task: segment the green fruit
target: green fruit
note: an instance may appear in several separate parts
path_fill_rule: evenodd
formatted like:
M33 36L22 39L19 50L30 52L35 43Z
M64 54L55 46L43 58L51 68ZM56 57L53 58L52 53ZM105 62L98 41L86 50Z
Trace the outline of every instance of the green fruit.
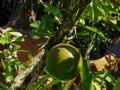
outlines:
M82 66L82 58L78 49L75 47L69 44L65 44L61 43L61 44L56 45L50 49L50 50L47 55L46 60L46 68L47 72L54 76L55 77L61 80L70 80L77 76L80 72L80 70Z

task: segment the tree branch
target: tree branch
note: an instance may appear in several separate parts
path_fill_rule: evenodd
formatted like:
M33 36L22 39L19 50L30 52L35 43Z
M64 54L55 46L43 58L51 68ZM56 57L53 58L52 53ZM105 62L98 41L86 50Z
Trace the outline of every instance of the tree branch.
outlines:
M23 83L25 79L29 74L33 75L33 79L32 77L30 84L29 82L27 89L29 90L32 86L33 84L36 80L41 72L42 72L45 65L45 58L44 60L47 51L53 46L61 42L64 38L69 32L72 28L73 30L74 24L72 20L72 15L74 14L70 12L75 12L80 8L81 10L79 14L81 14L85 8L88 4L89 4L90 0L76 0L79 2L77 6L76 7L76 2L72 3L74 6L72 9L73 10L75 11L71 11L71 9L69 11L68 6L66 9L68 10L66 13L66 17L63 17L64 23L63 21L62 25L60 25L61 27L55 36L51 38L50 39L46 47L43 51L41 51L37 54L38 55L34 57L32 61L34 61L30 64L30 68L29 66L25 71L19 71L19 72L16 78L15 77L14 85L14 89L16 89L20 87L21 87L21 86ZM43 53L40 55L39 57L39 53ZM77 20L79 17L76 18L76 19ZM68 17L68 19L65 18ZM66 31L64 30L67 29ZM73 0L69 0L71 1ZM83 6L84 8L82 8Z
M42 56L44 55L45 51L45 49L41 49L38 54L34 57L33 58L29 64L28 62L28 67L24 70L19 69L18 72L18 73L14 81L13 86L14 90L17 90L15 89L20 88L24 81L27 76L32 72L34 68L38 63L39 62L41 62L40 66L41 64L41 68L43 64L44 65L45 62L42 62Z

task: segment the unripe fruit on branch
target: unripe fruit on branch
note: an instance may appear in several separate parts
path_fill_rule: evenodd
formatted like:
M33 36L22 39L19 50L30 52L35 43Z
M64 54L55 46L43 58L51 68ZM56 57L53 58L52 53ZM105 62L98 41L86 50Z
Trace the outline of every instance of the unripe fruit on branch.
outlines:
M61 80L70 80L77 76L80 72L80 70L82 66L82 58L78 49L75 47L69 44L65 44L62 43L58 44L52 47L48 53L46 59L46 71L55 77Z

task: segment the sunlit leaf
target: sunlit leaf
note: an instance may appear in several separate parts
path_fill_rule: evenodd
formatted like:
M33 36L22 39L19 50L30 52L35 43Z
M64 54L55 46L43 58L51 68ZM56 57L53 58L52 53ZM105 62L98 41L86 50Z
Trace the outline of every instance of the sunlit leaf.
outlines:
M11 35L18 37L22 36L23 35L19 32L10 32Z
M109 18L110 22L111 22L116 25L117 24L117 20L114 18Z
M103 8L99 7L97 7L100 12L105 16L106 16L106 14Z
M13 76L12 73L7 72L2 74L4 75L4 76L7 82L11 82L13 80Z
M116 10L115 5L110 1L112 0L106 0L106 3L102 2L101 2L105 8L103 9L106 9L107 12L105 12L110 14L108 15L115 14L117 15L118 13L117 8Z
M11 27L7 27L6 32L11 31L14 29Z
M19 68L23 70L27 69L26 68L26 67L25 63L20 62L18 65Z
M80 25L85 25L85 20L84 19L80 19L79 22Z
M7 40L4 38L0 38L0 44L5 44L9 43L8 40Z
M105 80L113 84L114 85L116 80L115 79L113 76L108 73L104 72L100 71L102 72L98 72L97 71L96 76L100 76L99 77L104 79L101 80Z
M108 14L108 12L105 7L105 4L104 6L102 2L98 0L99 6L97 6L98 9L106 18Z
M11 42L20 42L24 41L24 36L20 36L18 37L12 37L10 41Z
M105 37L103 33L98 29L94 27L89 26L85 26L86 29L98 34L99 35L104 38Z
M2 44L6 44L10 43L11 38L11 34L8 32L6 32L3 37L0 38L0 43Z
M16 44L12 44L12 51L17 51L20 47L20 46Z

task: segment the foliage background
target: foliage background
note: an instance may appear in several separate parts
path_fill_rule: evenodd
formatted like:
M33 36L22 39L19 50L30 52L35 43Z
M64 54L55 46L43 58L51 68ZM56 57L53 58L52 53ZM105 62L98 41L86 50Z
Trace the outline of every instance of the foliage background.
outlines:
M48 38L50 42L43 44L46 45L48 50L53 46L58 43L62 42L69 43L75 46L80 49L83 58L92 59L96 59L102 57L112 42L114 38L119 36L120 26L119 28L120 23L119 18L120 14L119 12L120 8L120 4L119 0L85 0L87 1L81 0L66 0L68 1L62 0L32 0L1 0L0 7L0 25L1 27L6 26L10 26L15 29L17 28L30 29L35 29L29 34L32 36L44 36ZM61 82L56 80L52 82L54 83L42 88L48 88L54 84L59 83L58 82L62 83ZM5 85L5 88L12 87L13 82L15 78L13 78L9 85ZM66 84L60 87L66 89L67 85L70 82L66 82ZM39 82L38 80L38 86L33 86L33 88L38 88L41 84L40 80ZM49 76L50 75L46 76L41 80L45 81ZM12 24L16 19L17 17L18 21L14 24ZM10 42L6 42L6 43L10 43L12 45L10 40ZM74 87L78 88L77 85ZM91 77L92 79L92 76L90 72ZM113 78L111 81L113 80L113 82L114 82ZM82 86L82 90L84 90L83 88ZM22 66L24 67L23 63ZM110 77L112 76L107 75ZM3 42L0 43L3 44ZM87 84L90 85L90 83Z

